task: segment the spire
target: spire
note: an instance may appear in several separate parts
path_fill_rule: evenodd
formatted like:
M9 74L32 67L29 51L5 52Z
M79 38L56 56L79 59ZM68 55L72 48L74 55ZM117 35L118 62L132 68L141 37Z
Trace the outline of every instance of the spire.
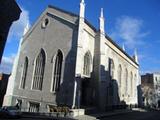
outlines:
M85 3L84 0L80 0L82 1L80 2L84 4Z
M134 59L137 64L138 62L138 58L137 49L135 49L134 52Z
M100 21L99 25L100 23L100 28L99 28L101 33L104 34L105 34L105 30L104 19L103 8L101 8L101 11L99 19Z
M134 55L137 56L137 49L135 47L134 51Z
M28 22L26 26L24 29L23 36L26 34L29 29L30 26Z
M122 47L123 51L125 51L125 47L124 43Z
M85 14L85 1L83 0L81 0L80 5L80 13L79 14L80 18L84 18Z
M101 16L99 17L104 18L103 12L103 8L101 8Z
M15 82L16 78L15 80L18 69L18 66L20 55L21 44L23 40L23 37L22 37L19 42L19 45L16 57L15 58L14 63L12 69L12 74L10 75L7 88L6 95L13 95L14 86L16 83ZM25 28L24 27L23 36L27 33L27 32L29 28L29 24L28 22Z

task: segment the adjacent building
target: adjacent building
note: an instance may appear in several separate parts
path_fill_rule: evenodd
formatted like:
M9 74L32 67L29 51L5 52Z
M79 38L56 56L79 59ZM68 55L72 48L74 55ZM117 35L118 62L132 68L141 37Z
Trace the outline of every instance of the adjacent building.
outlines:
M156 106L160 106L160 73L148 73L146 74L141 76L142 89L143 93L143 102L145 103L142 103L146 106L153 106L151 107L155 106L158 107Z
M9 76L11 75L8 74L0 73L0 107L2 107L4 96L6 93L8 81Z
M1 0L0 3L0 27L1 25L0 30L0 62L1 64L1 60L3 52L7 38L10 27L14 21L18 20L20 16L21 10L17 4L15 0Z
M142 87L145 86L149 86L151 88L157 89L160 85L160 73L148 73L146 74L141 76L141 79Z
M85 19L85 5L84 0L82 0L80 4L80 11L79 16L75 14L53 6L48 6L33 26L29 29L25 30L16 60L15 61L12 75L10 78L6 96L5 97L4 105L14 105L18 102L21 103L21 110L33 112L48 112L54 106L68 106L71 108L80 108L95 107L98 109L105 110L109 107L124 104L138 104L137 88L140 84L138 58L136 52L133 57L130 56L109 37L105 32L105 22L103 14L103 9L101 9L101 13L99 19L99 29L97 29Z

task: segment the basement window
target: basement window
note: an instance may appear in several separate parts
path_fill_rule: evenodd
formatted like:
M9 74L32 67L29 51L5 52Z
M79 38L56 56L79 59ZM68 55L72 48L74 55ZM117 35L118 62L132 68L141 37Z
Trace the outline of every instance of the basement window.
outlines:
M40 104L38 103L33 102L29 102L29 112L39 112L39 110Z

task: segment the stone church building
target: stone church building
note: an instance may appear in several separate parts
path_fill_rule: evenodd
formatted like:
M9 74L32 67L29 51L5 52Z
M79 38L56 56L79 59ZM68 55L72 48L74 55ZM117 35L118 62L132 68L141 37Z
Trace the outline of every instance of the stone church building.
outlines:
M84 0L81 0L80 7L80 11L79 15L63 10L53 6L48 6L46 10L42 14L31 28L26 27L14 65L11 77L10 78L7 91L3 105L14 105L18 102L21 107L21 110L33 112L48 112L51 107L60 105L64 106L68 106L71 108L83 108L94 107L103 110L108 109L106 107L118 105L125 103L129 105L138 103L137 86L140 86L138 59L136 53L132 58L108 36L105 33L105 22L103 14L103 9L101 9L99 20L99 28L98 30L85 19L85 5Z

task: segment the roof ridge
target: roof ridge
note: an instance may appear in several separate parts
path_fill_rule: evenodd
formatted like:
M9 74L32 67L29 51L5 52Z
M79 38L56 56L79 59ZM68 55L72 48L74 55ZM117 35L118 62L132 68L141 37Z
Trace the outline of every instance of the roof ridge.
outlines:
M70 14L70 15L79 17L79 15L75 13L65 10L56 6L50 5L47 6L50 8L56 9L65 13Z

